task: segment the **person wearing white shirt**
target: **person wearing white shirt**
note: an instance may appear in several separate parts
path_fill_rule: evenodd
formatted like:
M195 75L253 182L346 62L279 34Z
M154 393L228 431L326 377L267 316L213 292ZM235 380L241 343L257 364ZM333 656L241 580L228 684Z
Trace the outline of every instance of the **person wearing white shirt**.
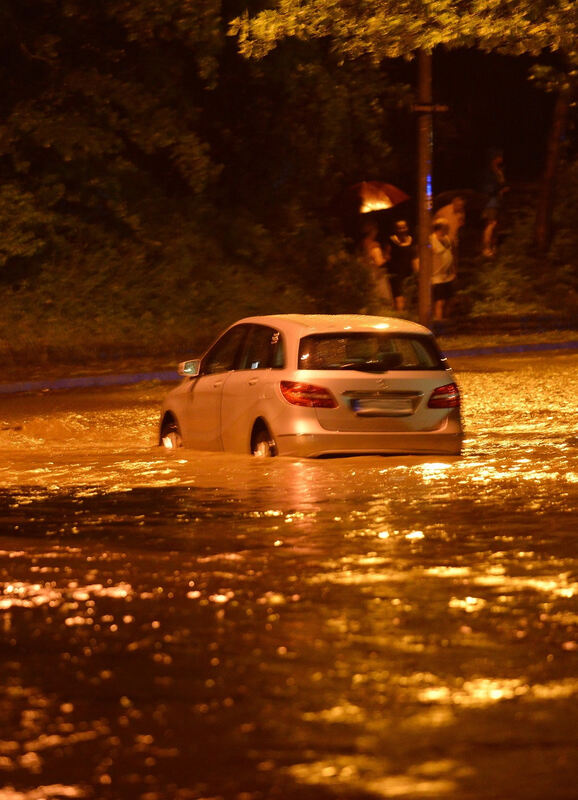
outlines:
M446 314L448 304L453 295L453 286L456 276L456 272L451 240L449 234L449 223L444 217L437 217L433 223L433 230L430 236L430 243L432 251L432 295L434 303L434 321L443 320Z

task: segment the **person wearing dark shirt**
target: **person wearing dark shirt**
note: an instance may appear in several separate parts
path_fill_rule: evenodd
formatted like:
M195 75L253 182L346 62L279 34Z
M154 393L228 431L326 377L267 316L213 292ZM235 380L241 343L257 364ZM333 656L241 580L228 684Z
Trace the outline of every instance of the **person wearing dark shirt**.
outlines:
M393 296L395 310L402 312L405 308L404 286L407 280L416 268L416 249L412 237L409 233L409 228L406 220L400 220L395 223L395 233L389 237L386 254L386 264Z

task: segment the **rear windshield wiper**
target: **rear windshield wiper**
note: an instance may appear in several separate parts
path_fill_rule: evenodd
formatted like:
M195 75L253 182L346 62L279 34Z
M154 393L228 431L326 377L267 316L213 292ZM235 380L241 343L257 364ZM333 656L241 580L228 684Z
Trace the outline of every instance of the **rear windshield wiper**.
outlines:
M370 372L383 372L400 366L402 362L402 358L400 354L392 354L384 359L374 360L369 360L362 362L348 362L341 365L339 369L346 370L354 370Z

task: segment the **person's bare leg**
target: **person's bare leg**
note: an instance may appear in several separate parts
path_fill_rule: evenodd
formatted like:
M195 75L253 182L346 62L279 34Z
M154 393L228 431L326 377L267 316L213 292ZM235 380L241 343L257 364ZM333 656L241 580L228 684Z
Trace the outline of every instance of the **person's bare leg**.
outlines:
M444 300L436 300L434 304L434 321L439 321L443 320L444 316Z
M484 230L482 244L483 256L492 257L495 253L494 238L495 240L495 229L497 224L497 220L490 220L487 224Z

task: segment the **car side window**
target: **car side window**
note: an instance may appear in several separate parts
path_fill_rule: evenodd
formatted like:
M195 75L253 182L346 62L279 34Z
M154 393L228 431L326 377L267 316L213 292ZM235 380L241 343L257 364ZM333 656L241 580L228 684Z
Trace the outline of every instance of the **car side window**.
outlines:
M239 369L253 369L278 368L284 366L283 344L281 334L276 330L267 326L253 325L249 335L239 363Z
M201 367L201 374L214 374L229 371L237 368L237 360L239 352L247 333L247 325L238 325L226 332L212 347L203 359Z

